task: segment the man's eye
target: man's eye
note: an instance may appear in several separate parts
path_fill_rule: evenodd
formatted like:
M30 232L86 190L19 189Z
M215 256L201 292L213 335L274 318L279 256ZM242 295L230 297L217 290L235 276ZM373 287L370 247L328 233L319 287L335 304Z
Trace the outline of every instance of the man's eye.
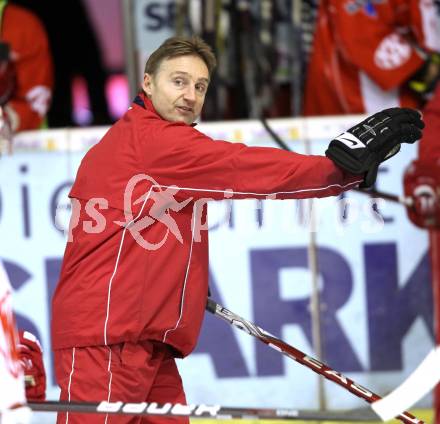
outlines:
M196 85L197 92L198 90L201 93L205 93L207 88L206 86L202 84L200 84Z
M184 80L180 79L175 79L174 81L175 85L179 86L179 87L184 85Z

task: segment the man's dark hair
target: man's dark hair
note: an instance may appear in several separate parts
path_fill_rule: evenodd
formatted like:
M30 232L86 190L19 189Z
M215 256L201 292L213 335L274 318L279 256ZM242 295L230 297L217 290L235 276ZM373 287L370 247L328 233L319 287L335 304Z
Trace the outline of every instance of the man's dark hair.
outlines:
M216 59L210 46L198 36L187 37L175 36L164 41L160 47L151 54L146 63L144 72L154 76L163 60L180 56L193 55L200 57L207 66L210 76L216 65Z

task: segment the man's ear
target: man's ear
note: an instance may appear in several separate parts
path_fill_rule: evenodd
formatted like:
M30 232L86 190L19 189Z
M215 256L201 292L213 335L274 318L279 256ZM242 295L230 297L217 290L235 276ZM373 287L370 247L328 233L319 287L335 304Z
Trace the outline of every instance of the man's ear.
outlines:
M151 87L153 78L150 74L146 73L145 72L142 87L144 91L148 97L151 97L152 91Z

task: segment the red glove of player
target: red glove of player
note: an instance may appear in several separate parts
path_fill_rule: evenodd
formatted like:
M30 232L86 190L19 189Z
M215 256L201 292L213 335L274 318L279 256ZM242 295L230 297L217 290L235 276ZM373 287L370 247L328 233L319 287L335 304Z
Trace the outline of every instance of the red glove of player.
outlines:
M440 228L440 158L438 161L426 160L416 160L411 163L406 170L404 176L404 186L405 196L412 198L412 205L407 207L407 213L410 220L417 226L421 228Z
M19 341L18 350L20 361L23 367L25 379L25 383L26 397L28 401L45 401L46 381L46 377L41 347L39 342L35 336L31 333L26 331L19 331Z

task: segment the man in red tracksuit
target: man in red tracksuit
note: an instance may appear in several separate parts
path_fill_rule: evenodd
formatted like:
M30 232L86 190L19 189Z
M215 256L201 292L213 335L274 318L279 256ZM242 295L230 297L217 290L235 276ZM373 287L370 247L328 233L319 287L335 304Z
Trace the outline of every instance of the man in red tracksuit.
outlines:
M199 38L174 37L165 41L150 57L146 65L143 89L127 112L84 157L70 193L73 205L69 236L60 277L53 300L52 335L57 380L61 386L61 400L185 403L185 396L174 358L187 356L195 347L203 318L208 291L208 234L206 230L206 206L208 199L241 198L266 198L295 199L336 195L360 184L371 185L374 181L379 163L396 153L400 142L413 142L420 137L423 124L418 113L407 109L394 109L378 113L332 141L325 156L306 156L271 148L248 147L242 144L215 141L198 131L193 124L201 112L215 60L210 48ZM91 423L188 422L183 418L153 418L142 421L139 417L68 414L58 415L58 423Z
M440 56L435 52L440 53L440 19L434 0L370 0L366 1L346 0L320 0L312 53L308 67L304 97L304 112L305 116L370 113L383 108L396 106L407 107L421 107L420 97L440 75Z

